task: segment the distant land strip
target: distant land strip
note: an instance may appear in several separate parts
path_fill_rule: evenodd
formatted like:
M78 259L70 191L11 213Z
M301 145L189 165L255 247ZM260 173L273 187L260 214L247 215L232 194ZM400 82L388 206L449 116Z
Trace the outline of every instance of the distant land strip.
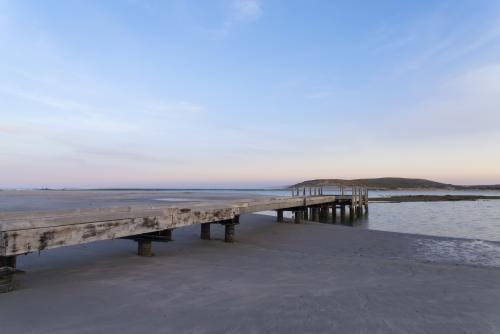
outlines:
M319 179L309 180L290 186L290 188L303 187L325 187L342 185L349 186L365 186L373 190L500 190L500 184L490 185L457 185L442 183L424 179L404 178L384 177L382 178L352 179L353 180L343 179Z

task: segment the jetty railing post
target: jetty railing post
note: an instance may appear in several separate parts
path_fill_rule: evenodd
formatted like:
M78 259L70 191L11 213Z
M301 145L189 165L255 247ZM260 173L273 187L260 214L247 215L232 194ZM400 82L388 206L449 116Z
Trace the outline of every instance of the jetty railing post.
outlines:
M211 238L211 223L202 223L201 226L201 239L204 240L210 240Z

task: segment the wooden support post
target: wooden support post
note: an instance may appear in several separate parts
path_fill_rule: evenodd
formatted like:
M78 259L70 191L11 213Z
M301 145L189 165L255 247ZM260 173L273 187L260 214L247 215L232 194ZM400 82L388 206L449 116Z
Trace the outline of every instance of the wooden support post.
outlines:
M301 224L303 221L303 211L299 210L294 212L295 218L295 224Z
M227 243L234 243L235 225L231 223L229 223L225 225L225 240L223 240Z
M13 279L12 277L16 270L9 266L0 266L0 293L6 293L11 291L14 290L14 284Z
M168 229L160 231L159 230L158 235L161 237L166 241L172 241L172 231L171 229Z
M328 219L329 213L329 209L328 205L321 205L320 212L320 219L324 221Z
M320 221L320 213L319 208L315 206L316 207L312 207L312 213L313 219L311 220L318 222Z
M354 207L352 203L349 207L349 216L350 220L353 220L354 218L355 213L354 211Z
M337 211L337 207L335 203L332 206L332 223L336 224Z
M282 223L284 222L283 211L282 209L278 209L277 211L276 209L277 215L277 221L278 223Z
M303 216L304 220L309 220L309 211L308 207L304 207L303 210Z
M0 267L7 267L15 269L17 268L17 257L15 256L10 256L6 257L0 257Z
M368 201L369 199L368 192L368 188L365 188L365 214L368 214L369 210L369 205Z
M153 255L152 250L152 244L151 240L143 240L139 239L138 241L137 239L138 245L138 255L144 257L150 257Z
M223 240L227 243L233 243L235 240L234 236L235 234L235 225L239 224L239 215L237 215L231 220L230 220L225 223L224 222L225 228L225 240Z
M342 203L340 207L341 209L341 221L345 221L346 215L346 211L344 203L343 205Z
M211 223L202 223L201 226L201 239L204 240L210 240L211 238Z

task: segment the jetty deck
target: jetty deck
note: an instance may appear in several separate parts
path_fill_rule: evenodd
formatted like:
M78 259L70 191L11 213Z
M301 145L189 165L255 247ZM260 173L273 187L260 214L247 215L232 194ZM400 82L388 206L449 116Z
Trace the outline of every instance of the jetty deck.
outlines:
M225 226L225 242L234 242L235 226L239 224L240 215L272 210L277 211L277 222L284 222L283 211L292 211L294 223L301 223L304 219L317 221L328 216L336 217L338 208L344 217L348 206L351 219L368 211L368 192L362 188L353 188L348 195L343 190L337 195L323 195L323 188L302 188L291 190L293 196L266 197L243 200L229 200L179 204L150 205L43 212L21 213L0 213L0 266L5 286L9 281L6 277L16 269L16 256L61 247L119 238L131 239L138 242L138 256L152 256L152 241L172 241L172 230L191 225L201 225L201 239L210 240L210 224L220 224Z

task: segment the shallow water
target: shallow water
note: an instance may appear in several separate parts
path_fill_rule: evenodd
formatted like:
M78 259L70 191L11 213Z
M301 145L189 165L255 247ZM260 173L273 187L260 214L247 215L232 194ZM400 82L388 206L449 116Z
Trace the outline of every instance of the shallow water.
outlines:
M388 231L440 236L500 241L500 200L481 200L477 201L439 202L380 203L370 203L369 208L369 214L367 218L363 218L359 226L370 229Z

